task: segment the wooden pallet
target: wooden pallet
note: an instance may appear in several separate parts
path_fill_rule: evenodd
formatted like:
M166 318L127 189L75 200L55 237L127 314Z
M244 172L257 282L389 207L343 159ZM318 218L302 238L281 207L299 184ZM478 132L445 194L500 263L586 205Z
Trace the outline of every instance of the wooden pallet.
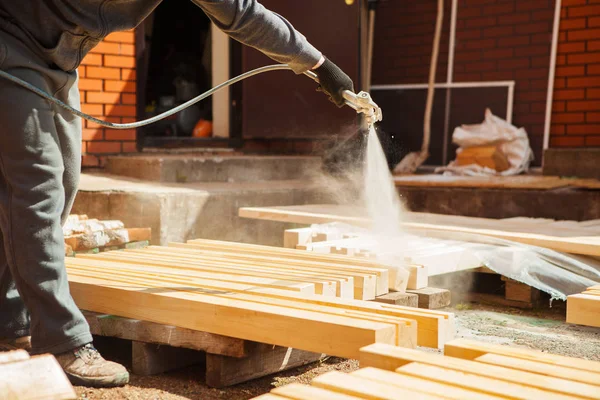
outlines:
M195 364L205 364L205 382L209 387L222 388L318 361L326 355L289 348L258 343L216 334L150 322L84 311L85 316L90 326L91 333L96 336L124 339L131 341L131 365L133 373L139 375L153 375Z
M72 294L77 304L83 309L234 337L257 342L356 359L360 346L376 342L381 342L410 347L419 345L439 348L454 335L454 314L363 301L337 296L336 283L344 281L339 272L350 268L349 278L369 276L354 271L358 268L346 259L327 255L323 257L300 251L213 241L191 241L188 245L178 244L168 247L117 251L68 258L66 262ZM321 271L317 276L313 274L301 275L302 266L311 266ZM387 269L374 272L373 277L384 277ZM376 289L377 281L362 279ZM295 270L300 276L282 271ZM329 272L329 266L338 273ZM319 285L322 293L316 294ZM328 264L332 260L339 264Z
M347 374L335 371L324 374L312 380L311 386L294 384L274 389L268 394L255 399L338 399L342 400L359 399L507 399L547 399L551 400L574 399L600 399L600 362L589 361L506 346L495 345L463 339L459 339L446 344L444 356L421 351L380 344L375 344L362 348L360 354L360 370Z
M54 357L48 354L31 357L25 350L17 350L8 352L0 352L0 398L5 399L34 400L56 400L77 399L76 394L67 377Z
M600 284L588 288L587 290L580 294L571 295L567 297L567 313L566 322L568 323L596 327L600 327Z

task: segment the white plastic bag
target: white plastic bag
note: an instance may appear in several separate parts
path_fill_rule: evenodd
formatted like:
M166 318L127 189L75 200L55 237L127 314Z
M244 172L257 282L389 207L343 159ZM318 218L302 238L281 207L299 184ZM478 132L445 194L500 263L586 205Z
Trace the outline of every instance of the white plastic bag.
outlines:
M508 159L510 166L507 170L500 172L476 164L463 166L458 166L454 160L448 166L436 168L436 172L443 172L449 175L516 175L526 171L534 158L525 129L516 127L491 113L490 108L485 110L485 119L481 124L465 125L455 128L453 135L453 142L459 146L458 153L464 148L476 146L497 145L502 152Z

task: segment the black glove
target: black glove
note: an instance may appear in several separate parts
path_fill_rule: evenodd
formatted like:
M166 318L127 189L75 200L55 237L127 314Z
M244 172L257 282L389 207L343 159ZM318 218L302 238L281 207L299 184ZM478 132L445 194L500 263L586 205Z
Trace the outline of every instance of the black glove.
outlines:
M317 90L322 91L328 95L330 100L339 107L342 107L345 103L342 93L346 90L354 91L353 80L347 75L336 65L331 61L326 58L322 65L315 69L314 71L318 78L320 84Z

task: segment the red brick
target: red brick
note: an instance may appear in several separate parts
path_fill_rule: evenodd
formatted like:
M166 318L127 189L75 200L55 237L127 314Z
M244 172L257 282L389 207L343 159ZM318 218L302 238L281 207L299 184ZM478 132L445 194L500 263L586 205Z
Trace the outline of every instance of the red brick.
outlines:
M480 29L466 29L468 30L463 30L457 31L456 36L458 41L463 41L463 42L469 39L479 39L482 35L482 30Z
M530 108L532 113L540 113L545 112L546 107L546 103L540 102L538 103L532 103Z
M571 54L567 55L567 64L583 64L596 63L600 63L600 52L595 53L587 52L585 53L579 53Z
M535 0L533 1L517 1L517 10L520 11L526 11L538 9L549 8L549 1L547 0Z
M527 45L530 43L530 37L528 36L513 36L511 37L503 38L499 38L498 41L498 46L503 47L511 47Z
M547 57L539 56L535 57L532 57L531 62L531 67L534 68L549 68L549 61Z
M600 97L600 89L596 88L591 88L586 90L586 97L589 99L599 99Z
M488 61L484 62L474 62L470 63L465 66L467 71L469 72L476 71L474 72L481 71L486 71L495 70L496 68L496 63L491 61Z
M513 26L494 26L492 27L484 28L483 31L483 36L487 38L488 37L492 37L509 36L513 34L514 28Z
M479 17L481 18L476 18L470 19L466 21L465 26L469 28L483 27L487 27L492 26L496 24L496 17Z
M105 55L104 58L104 65L110 67L134 68L135 68L136 62L134 57L126 56L119 56Z
M588 41L587 44L587 50L590 51L596 51L600 50L600 40L595 40L597 41Z
M136 107L128 105L106 105L105 114L111 116L115 116L136 117Z
M552 125L551 126L551 135L563 135L566 133L566 129L564 125L554 124Z
M591 17L589 18L588 19L588 26L593 28L596 27L600 27L600 17Z
M122 152L126 153L137 152L137 149L136 142L123 142L122 145Z
M585 5L587 2L587 0L562 0L561 4L562 6L563 7L581 5Z
M566 82L566 78L556 78L554 84L555 89L567 88Z
M586 29L584 30L569 31L567 34L568 40L571 41L589 40L598 39L600 36L600 29Z
M563 30L571 30L582 29L586 28L586 18L575 18L573 19L562 19L560 22L560 29Z
M85 167L98 167L100 166L100 162L98 157L93 155L84 154L82 157L82 166Z
M87 65L98 66L102 65L102 55L100 54L87 54L84 58L81 63L83 65Z
M572 136L574 137L560 136L555 137L551 137L551 147L580 147L584 145L584 137L580 137Z
M553 98L557 100L566 100L581 99L579 100L585 99L585 93L584 89L580 89L564 90L560 89L562 90L555 90L553 94Z
M585 42L567 42L565 43L558 43L557 52L562 54L569 53L574 53L581 52L585 51Z
M90 78L111 79L120 79L121 75L120 69L116 68L99 67L95 67L87 66L87 73L86 77Z
M587 74L590 75L600 75L600 64L595 64L591 65L587 65Z
M590 112L586 113L586 121L589 122L600 122L600 112Z
M82 140L87 141L102 140L104 131L103 129L89 129L83 128L82 131Z
M518 80L519 79L532 79L541 76L546 75L547 77L547 69L535 68L527 68L529 69L524 69L518 70L514 73Z
M501 69L510 69L512 70L520 68L526 68L530 66L530 59L528 58L507 58L509 59L499 60L498 63L498 68Z
M86 67L84 66L79 66L77 70L77 73L80 78L85 78L86 76Z
M581 87L585 88L590 87L600 87L600 77L595 77L581 77L575 78L575 77L567 79L567 86L574 88Z
M486 50L484 53L485 59L493 60L498 59L507 59L513 57L514 53L513 49L509 48L494 48L496 49Z
M91 53L106 54L120 54L120 44L116 43L109 43L105 41L101 42L93 48L90 52Z
M122 94L121 96L122 100L122 104L133 105L137 104L137 96L134 94Z
M574 76L584 76L585 74L585 67L583 66L557 66L555 72L555 76L569 76L573 77Z
M115 32L110 34L106 36L105 41L109 42L128 43L133 44L135 41L135 36L133 31L127 31L125 32Z
M550 54L550 45L549 43L546 45L540 45L532 46L517 48L515 50L515 56L525 56L529 55L530 56L545 55L545 56ZM549 65L549 60L547 62Z
M89 103L112 104L116 104L120 102L120 93L100 92L93 92L89 91L91 92L87 92L86 98L86 102Z
M497 25L516 25L525 23L530 21L530 13L516 13L514 14L504 15L498 16ZM462 17L462 10L461 15Z
M131 44L120 43L120 53L121 55L125 55L134 56L135 54L135 45Z
M116 81L108 80L104 82L105 87L105 91L116 92L136 93L136 81L122 81L120 80Z
M481 8L479 7L463 7L465 8L461 10L460 18L463 19L480 16L481 14Z
M558 41L561 42L563 42L567 40L567 32L560 32L558 37Z
M575 123L580 123L584 122L585 118L585 114L583 113L557 113L552 115L552 123L562 123L566 124Z
M131 117L121 117L122 123L132 123L136 122L136 119Z
M586 146L600 146L600 136L586 136L585 141Z
M85 104L81 104L81 111L84 113L94 116L103 116L104 114L102 105L92 104L87 104L83 103Z
M121 72L121 79L127 81L134 81L137 79L136 74L136 70L134 69L127 69L123 68Z
M472 40L467 42L466 44L466 48L469 49L491 49L495 47L495 40L493 39L483 39L479 40Z
M489 15L508 14L513 12L514 10L514 3L510 2L511 3L502 3L485 6L483 10L485 15Z
M512 71L486 71L481 73L481 77L480 80L488 81L501 80L509 80L513 79L513 75ZM471 79L474 80L476 79Z
M534 90L547 89L548 84L548 80L547 78L545 79L531 79L527 81L521 82L519 82L520 87L523 88L525 87L525 82L528 82L529 86L530 89Z
M455 62L459 63L464 62L477 61L481 60L482 56L482 52L478 50L479 51L469 51L471 52L463 51L457 52L455 55Z
M101 91L103 86L103 81L98 79L89 79L83 78L85 79L80 79L78 83L78 86L80 90L92 90Z
M596 5L588 6L590 5L586 6L574 7L569 7L568 12L569 17L580 17L593 16L600 15L600 5Z
M552 113L564 112L566 108L565 107L565 102L563 101L554 101L552 105Z
M122 130L110 129L105 131L105 140L123 140L128 141L132 140L132 141L136 140L136 129L126 129Z
M87 153L119 153L121 149L121 143L119 142L93 141L95 142L87 142Z
M532 19L535 21L548 21L548 20L552 21L553 19L554 13L554 9L546 9L548 10L544 10L534 11L532 14Z
M547 33L543 33L533 34L531 37L531 43L536 44L543 44L549 46L552 40L552 33L550 32L545 32Z
M547 21L543 22L540 22L518 25L515 28L515 32L518 34L528 34L546 32L551 32L551 23Z
M567 134L572 135L570 134L577 135L591 135L600 134L600 125L590 124L584 124L576 125L572 124L567 126Z
M588 100L586 101L571 101L567 103L567 111L595 111L600 110L600 100Z

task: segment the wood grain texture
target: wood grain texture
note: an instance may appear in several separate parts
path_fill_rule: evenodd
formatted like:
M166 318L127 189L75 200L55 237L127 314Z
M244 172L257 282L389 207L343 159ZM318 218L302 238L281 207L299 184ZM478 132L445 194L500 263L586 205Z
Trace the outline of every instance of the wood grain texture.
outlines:
M567 297L567 314L566 321L567 323L590 326L596 327L600 327L600 296L593 293L589 294L581 294L571 295Z

